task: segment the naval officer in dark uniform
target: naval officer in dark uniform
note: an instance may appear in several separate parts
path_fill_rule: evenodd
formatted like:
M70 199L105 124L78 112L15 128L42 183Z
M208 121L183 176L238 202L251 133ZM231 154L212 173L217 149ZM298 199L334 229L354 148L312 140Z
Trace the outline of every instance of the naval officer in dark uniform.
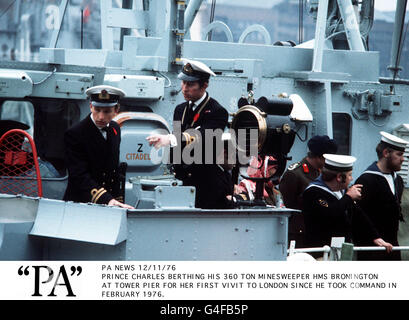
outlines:
M302 210L302 194L306 187L320 175L320 171L324 165L325 160L322 154L336 154L338 146L336 142L325 135L320 136L318 135L312 137L307 143L309 151L306 157L300 161L290 165L280 180L279 189L282 195L284 204L288 208ZM295 240L297 248L305 247L305 232L304 219L303 215L300 213L290 217L289 222L288 241Z
M348 188L348 186L352 180L352 167L357 158L345 155L324 154L325 164L320 176L309 185L303 193L303 213L305 218L306 234L306 240L307 246L314 247L321 247L325 245L331 245L331 237L344 237L346 242L355 242L353 235L353 225L359 226L361 232L365 237L371 241L371 245L385 246L389 251L392 245L384 241L379 234L363 211L357 206L355 202L361 199L362 184L355 184Z
M64 201L87 202L123 207L131 209L131 206L124 204L120 191L119 160L119 153L121 138L120 126L112 120L119 111L119 99L126 94L121 90L110 86L101 85L87 89L86 93L90 98L90 114L84 119L67 130L64 137L66 163L68 170L68 185L64 197Z
M178 77L182 82L181 84L182 92L186 101L176 106L173 118L173 124L174 134L164 135L150 135L147 139L149 143L157 148L170 145L172 150L172 160L177 178L183 181L184 185L196 187L196 207L201 208L213 209L223 207L224 204L214 202L214 196L215 192L214 187L215 179L220 179L220 171L215 162L215 150L213 150L213 158L206 153L205 143L213 145L215 140L222 140L213 135L209 137L207 129L215 130L219 129L220 137L227 125L228 119L228 112L214 99L210 97L206 90L208 88L210 76L215 76L214 72L206 65L198 61L184 59L184 65ZM182 157L189 153L183 152L186 147L192 150L202 150L202 155L197 162L189 163ZM175 163L179 155L181 163Z
M381 131L381 140L376 148L378 157L378 161L369 166L357 180L356 182L363 185L362 192L362 198L358 203L368 216L381 237L394 246L399 246L398 239L398 235L399 221L403 220L401 212L401 201L404 185L402 177L396 173L401 170L402 164L404 160L404 153L407 141L386 132ZM381 252L359 252L358 257L359 260L401 260L400 251L386 251ZM372 241L365 236L358 227L355 228L355 237L359 246L370 246Z

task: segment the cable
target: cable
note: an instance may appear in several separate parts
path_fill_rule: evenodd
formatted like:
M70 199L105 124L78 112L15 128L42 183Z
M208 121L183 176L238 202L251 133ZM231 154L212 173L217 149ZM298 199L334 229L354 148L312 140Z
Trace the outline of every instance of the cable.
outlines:
M299 43L302 43L303 41L303 12L304 0L299 0Z
M216 4L216 0L212 0L211 9L210 19L210 23L212 23L214 21L214 17Z
M298 138L303 142L307 141L308 137L308 126L306 124L302 124L295 133ZM303 128L304 126L305 128L305 138L302 138L299 134L298 132Z
M171 87L172 83L169 77L168 77L164 74L162 74L162 73L158 71L158 73L162 76L167 80L169 84L164 86L166 87L165 88Z
M386 121L382 124L377 124L374 119L371 119L371 117L368 113L368 120L374 125L378 127L382 127L389 121L385 120Z
M210 16L210 23L209 21L210 25L214 20L214 17L216 4L216 0L212 0ZM208 41L211 41L212 34L211 30L208 35Z
M55 66L54 69L49 75L48 75L43 79L38 82L34 83L33 81L33 85L37 85L41 84L51 77L56 71L57 70Z
M324 39L327 40L328 40L338 35L346 33L346 30L341 30L343 31L339 31L331 34Z

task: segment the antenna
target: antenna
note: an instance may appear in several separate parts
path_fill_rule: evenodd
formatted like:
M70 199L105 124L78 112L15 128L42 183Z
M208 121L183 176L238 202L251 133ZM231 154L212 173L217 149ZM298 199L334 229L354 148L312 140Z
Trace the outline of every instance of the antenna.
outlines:
M84 18L83 13L84 11L81 7L81 28L80 43L80 48L83 49L83 32Z

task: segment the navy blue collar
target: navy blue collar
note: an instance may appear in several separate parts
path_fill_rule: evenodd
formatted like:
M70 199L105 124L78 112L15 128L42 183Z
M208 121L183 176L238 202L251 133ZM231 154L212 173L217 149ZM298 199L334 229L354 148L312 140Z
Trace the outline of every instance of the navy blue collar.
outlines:
M377 162L376 161L372 163L365 171L376 171L382 173L377 165Z
M338 199L336 192L332 191L328 186L322 179L322 175L320 175L320 176L310 183L306 189L308 189L315 186L326 191L334 196ZM346 190L340 190L343 195L345 191Z
M377 163L376 161L368 167L365 171L364 173L370 173L384 175L386 174L387 176L388 174L391 175L394 179L396 176L395 172L387 173L382 172L377 165Z
M311 182L311 184L324 187L329 189L329 188L326 184L322 179L322 175L319 175L315 180Z

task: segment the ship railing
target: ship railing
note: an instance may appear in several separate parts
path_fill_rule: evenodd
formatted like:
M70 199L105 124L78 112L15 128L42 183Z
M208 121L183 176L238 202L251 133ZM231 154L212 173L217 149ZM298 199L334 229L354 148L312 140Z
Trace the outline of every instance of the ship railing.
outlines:
M300 255L298 259L293 260L302 260L306 261L309 260L332 261L349 261L354 260L354 253L361 251L384 251L387 249L385 247L373 246L354 246L353 244L345 242L343 237L335 237L331 239L331 245L326 245L322 247L300 248L295 248L296 243L294 240L290 241L290 245L288 251L287 249L288 255L287 260L292 260L296 254L305 253L309 254L312 253L323 253L322 257L315 259L312 256ZM391 251L409 251L409 246L394 246Z

